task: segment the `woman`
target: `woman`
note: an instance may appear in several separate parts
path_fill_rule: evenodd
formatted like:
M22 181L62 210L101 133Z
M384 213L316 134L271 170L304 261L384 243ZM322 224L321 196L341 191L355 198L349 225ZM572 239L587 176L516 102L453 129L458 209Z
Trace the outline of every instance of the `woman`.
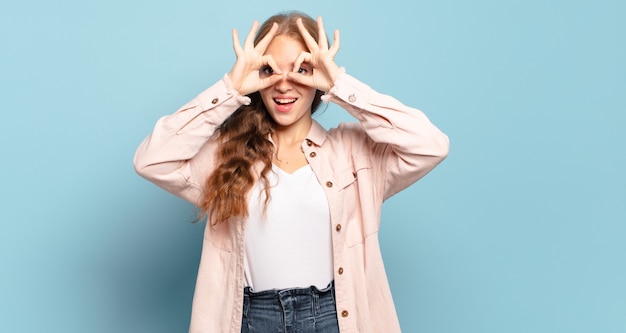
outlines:
M448 151L448 137L429 122L424 114L374 90L345 73L334 61L339 45L339 32L335 31L333 44L329 47L321 18L316 21L301 13L291 12L270 17L257 31L258 23L254 23L242 47L237 32L233 29L233 41L237 60L229 73L176 112L159 120L152 134L138 147L134 163L138 173L166 190L196 204L208 217L193 304L190 332L400 332L399 325L383 265L378 240L381 205L384 200L418 180L444 159ZM346 123L326 132L311 116L322 100L337 103L357 119L359 123Z

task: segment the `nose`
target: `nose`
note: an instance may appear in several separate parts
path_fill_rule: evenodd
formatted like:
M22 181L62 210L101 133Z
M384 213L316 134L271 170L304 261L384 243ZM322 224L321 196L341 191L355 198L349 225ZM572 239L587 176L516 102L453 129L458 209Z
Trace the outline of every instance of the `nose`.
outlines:
M276 90L280 92L284 92L289 91L293 87L291 82L288 80L286 72L284 72L281 76L281 78L276 82L274 86Z

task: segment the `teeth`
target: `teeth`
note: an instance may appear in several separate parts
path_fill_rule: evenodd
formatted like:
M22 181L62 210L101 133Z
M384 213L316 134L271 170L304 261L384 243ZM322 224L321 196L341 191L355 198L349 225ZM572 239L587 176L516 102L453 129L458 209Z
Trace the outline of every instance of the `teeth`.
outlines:
M279 104L286 104L293 103L297 100L295 98L293 99L274 99L275 102Z

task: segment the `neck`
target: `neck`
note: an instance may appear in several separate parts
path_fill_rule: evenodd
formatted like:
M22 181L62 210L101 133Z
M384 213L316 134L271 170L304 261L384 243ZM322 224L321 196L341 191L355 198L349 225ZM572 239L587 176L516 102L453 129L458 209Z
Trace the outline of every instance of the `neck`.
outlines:
M287 146L300 145L305 138L309 132L311 127L312 122L310 122L304 126L297 126L279 127L275 129L272 135L272 139L276 145L281 146Z

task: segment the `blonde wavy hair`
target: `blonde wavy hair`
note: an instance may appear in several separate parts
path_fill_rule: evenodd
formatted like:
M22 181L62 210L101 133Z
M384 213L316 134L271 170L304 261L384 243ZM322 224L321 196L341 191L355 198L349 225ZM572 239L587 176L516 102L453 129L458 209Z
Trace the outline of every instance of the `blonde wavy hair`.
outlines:
M254 185L256 181L261 181L265 189L265 206L270 201L269 182L266 175L271 169L274 150L274 145L268 140L275 127L275 123L268 113L258 91L248 95L252 103L240 107L216 129L215 138L219 144L217 151L217 166L209 176L206 182L204 194L199 206L203 216L208 215L208 220L211 225L225 222L232 218L247 218L248 214L247 194ZM285 35L304 42L297 26L297 19L301 18L306 29L317 42L319 37L317 22L307 15L300 12L285 12L270 17L260 26L254 41L255 46L268 33L275 22L279 25L275 36ZM317 110L321 102L322 91L318 91L311 106L312 114ZM254 167L261 162L262 169L258 180L256 179Z

